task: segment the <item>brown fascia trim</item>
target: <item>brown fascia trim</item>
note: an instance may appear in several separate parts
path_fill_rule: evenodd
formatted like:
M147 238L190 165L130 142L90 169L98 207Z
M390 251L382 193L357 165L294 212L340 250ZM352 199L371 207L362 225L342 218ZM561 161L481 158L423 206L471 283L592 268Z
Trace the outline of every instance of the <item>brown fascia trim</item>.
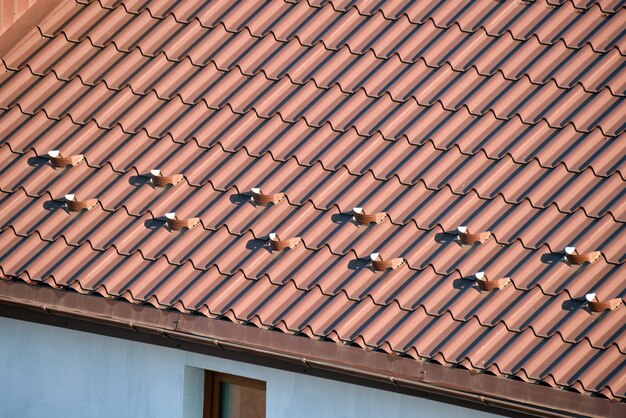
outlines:
M16 45L44 19L54 8L60 4L63 0L39 0L34 4L0 36L0 58L4 57L5 54ZM12 1L14 0L0 0L4 2Z
M626 416L626 404L549 387L527 383L422 361L365 350L359 348L276 332L196 315L184 314L176 311L159 309L149 305L131 304L124 300L116 300L0 279L0 304L43 312L51 315L72 318L169 338L299 364L315 369L320 369L422 391L436 395L533 415L560 417L583 416Z

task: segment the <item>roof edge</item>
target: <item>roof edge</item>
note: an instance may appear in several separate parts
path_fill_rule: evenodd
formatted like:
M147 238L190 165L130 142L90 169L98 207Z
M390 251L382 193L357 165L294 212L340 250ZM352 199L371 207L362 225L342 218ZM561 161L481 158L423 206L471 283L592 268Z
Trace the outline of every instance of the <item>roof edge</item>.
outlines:
M169 338L296 363L315 369L325 370L418 390L464 401L529 414L554 417L585 416L626 416L626 404L552 388L469 371L442 365L365 350L359 348L305 338L195 315L160 309L144 304L132 304L124 300L110 299L12 281L0 280L0 304L43 312L49 315L67 317Z
M61 4L63 0L39 0L27 9L28 10L21 16L8 28L0 35L0 58L4 57L6 53L12 49L21 42L26 35L32 30L54 9Z

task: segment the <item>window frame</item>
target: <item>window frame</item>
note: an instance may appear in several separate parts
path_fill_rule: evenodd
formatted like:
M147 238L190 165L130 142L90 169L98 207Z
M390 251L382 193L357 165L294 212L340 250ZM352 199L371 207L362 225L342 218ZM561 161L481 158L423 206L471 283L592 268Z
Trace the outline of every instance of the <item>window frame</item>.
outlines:
M226 383L263 391L265 396L265 406L267 402L266 382L259 380L244 377L225 373L208 370L204 370L204 391L203 414L203 418L220 418L221 396L221 383Z

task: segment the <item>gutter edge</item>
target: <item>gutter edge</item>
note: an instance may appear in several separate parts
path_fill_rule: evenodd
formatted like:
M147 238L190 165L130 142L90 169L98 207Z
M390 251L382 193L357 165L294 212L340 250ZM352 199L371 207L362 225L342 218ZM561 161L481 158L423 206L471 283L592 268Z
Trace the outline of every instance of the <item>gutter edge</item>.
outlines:
M181 313L177 311L160 309L146 304L133 304L123 300L111 299L0 279L0 305L7 305L51 315L71 318L168 338L271 358L290 363L296 363L312 368L363 378L478 404L534 415L554 417L591 416L626 416L626 403L618 402L539 385L469 371L438 364L370 351L359 348L286 334L197 315Z

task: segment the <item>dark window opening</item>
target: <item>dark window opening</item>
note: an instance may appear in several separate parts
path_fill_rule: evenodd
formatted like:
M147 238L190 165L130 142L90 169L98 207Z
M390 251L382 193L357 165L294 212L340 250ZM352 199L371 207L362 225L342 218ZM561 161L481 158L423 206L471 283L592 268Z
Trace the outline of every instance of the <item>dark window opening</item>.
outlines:
M204 395L203 418L265 418L266 394L266 382L223 373L209 371L205 371L204 378Z

